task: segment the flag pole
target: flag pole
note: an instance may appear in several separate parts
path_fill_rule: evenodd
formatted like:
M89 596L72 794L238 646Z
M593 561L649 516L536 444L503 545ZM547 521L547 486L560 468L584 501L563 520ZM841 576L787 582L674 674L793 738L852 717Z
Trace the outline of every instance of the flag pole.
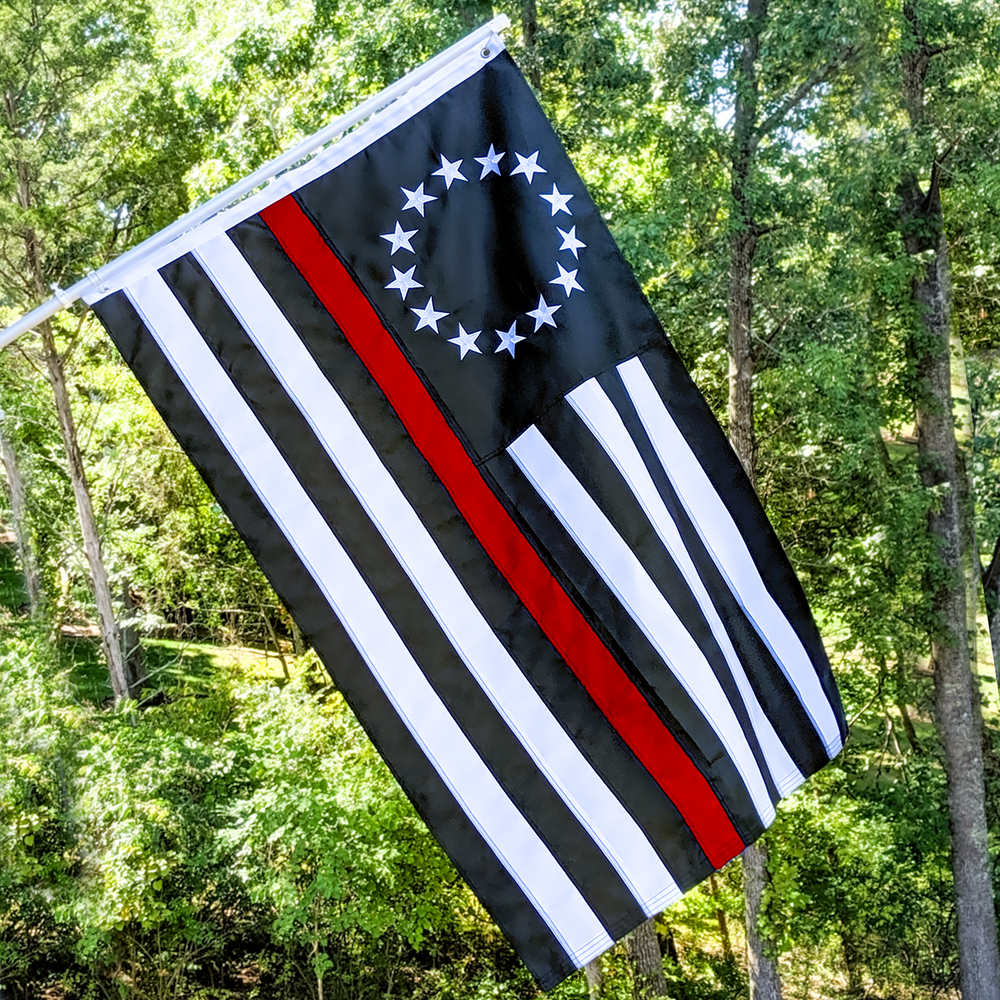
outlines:
M509 18L502 13L452 45L304 140L287 152L272 160L103 267L64 290L53 284L54 296L0 332L0 349L79 299L86 293L100 287L138 258L155 251L219 213L286 170L294 166L352 127L388 105L431 76L462 53L509 27Z

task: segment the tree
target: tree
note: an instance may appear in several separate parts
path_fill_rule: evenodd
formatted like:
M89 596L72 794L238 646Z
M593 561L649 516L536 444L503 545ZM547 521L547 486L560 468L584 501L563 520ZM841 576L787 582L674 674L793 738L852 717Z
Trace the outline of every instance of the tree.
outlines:
M725 103L731 107L729 136L716 139L729 178L728 235L729 262L726 307L728 319L728 430L730 441L752 484L757 485L754 379L762 337L754 331L754 266L760 239L781 225L779 202L766 179L758 158L763 143L779 148L766 157L772 169L781 156L789 157L788 144L774 138L781 129L804 126L817 89L824 86L858 55L858 42L839 20L835 4L822 12L833 21L833 30L818 30L814 11L772 11L769 0L749 0L743 18L725 4L693 4L683 13L664 43L668 60L685 69L695 63L683 40L685 29L697 38L703 29L692 24L695 10L711 24L709 45L716 49L714 79L697 80L717 118ZM750 845L744 853L747 934L752 997L775 1000L781 997L781 985L773 955L757 924L768 876L766 846ZM767 43L767 56L762 61L762 46Z
M38 611L41 600L41 586L30 531L24 485L20 464L12 444L0 423L0 454L6 475L20 560L23 570L30 608L33 615ZM6 414L0 413L0 421L6 420Z
M637 1000L648 1000L655 997L664 997L669 994L663 968L663 959L655 925L655 918L649 918L632 931L628 939L628 946L634 969L634 993Z
M1000 964L987 835L982 747L982 717L969 660L966 596L962 560L962 520L958 460L951 390L950 342L952 315L951 277L941 197L941 175L946 151L931 146L930 176L924 190L915 165L903 173L900 186L901 203L900 220L903 247L915 262L911 291L914 318L912 340L916 380L915 409L922 483L938 497L928 516L928 530L937 544L936 561L928 567L927 585L936 694L936 717L945 753L951 822L962 995L970 1000L1000 997ZM913 138L923 146L930 125L926 89L934 58L943 54L940 10L921 0L907 0L902 7L901 96Z
M151 21L143 0L125 0L110 4L37 3L6 0L0 7L0 28L6 41L0 57L0 161L3 165L0 210L0 293L9 311L25 310L49 297L50 290L99 264L147 224L155 225L178 210L177 187L164 182L164 169L178 169L193 156L193 148L166 167L183 143L170 147L184 123L170 100L153 105L150 96L165 97L163 84L150 76ZM54 400L94 595L112 688L117 700L134 695L142 679L123 655L108 574L67 383L67 367L83 332L84 318L40 322L36 341Z

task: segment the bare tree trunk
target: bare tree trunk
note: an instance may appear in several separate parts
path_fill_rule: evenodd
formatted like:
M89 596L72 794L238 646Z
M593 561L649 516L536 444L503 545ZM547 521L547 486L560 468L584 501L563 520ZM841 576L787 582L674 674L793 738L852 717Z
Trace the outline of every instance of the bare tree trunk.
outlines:
M937 543L937 564L928 571L928 585L933 619L931 649L935 680L935 714L945 753L958 926L961 992L964 1000L994 1000L1000 996L1000 966L988 850L982 746L982 720L978 689L970 665L966 591L963 570L959 476L951 404L947 335L950 322L950 295L947 248L942 232L933 258L923 276L914 282L913 297L922 314L922 330L917 330L920 397L917 402L918 450L923 484L940 496L940 507L929 512L929 532ZM940 220L940 203L932 190L931 196Z
M750 195L751 173L758 134L758 87L756 64L760 49L762 31L768 15L768 0L749 0L747 8L747 29L738 69L731 171L731 193L735 219L730 238L729 333L729 440L751 482L756 489L756 448L753 380L756 359L753 343L753 264L758 241L758 231ZM751 1000L781 1000L781 984L777 966L757 925L769 877L764 846L750 844L743 853L746 933Z
M532 86L539 91L541 87L541 66L536 47L537 19L537 7L536 0L522 0L521 9L522 31L522 41L525 51L525 56L527 75Z
M291 630L293 641L293 652L296 657L301 657L305 652L305 644L303 635L295 619L290 617Z
M928 529L937 546L936 563L928 568L926 588L930 596L932 660L935 680L935 716L944 749L952 843L952 864L955 886L961 994L964 1000L996 1000L1000 995L1000 967L986 823L981 711L978 688L970 668L966 590L963 575L959 471L952 398L949 344L951 321L950 269L939 186L941 165L935 162L928 192L922 190L916 177L907 178L902 187L902 233L906 252L929 260L912 283L912 299L918 315L912 339L918 377L915 405L921 480L941 501L928 515ZM906 0L902 8L908 40L903 61L903 103L915 132L924 124L925 79L933 56L940 51L926 42L920 0Z
M137 696L147 679L145 659L141 643L140 631L131 621L121 629L122 645L126 677L132 696ZM122 599L126 620L131 619L137 607L133 598L130 584L126 582L123 586Z
M997 670L998 685L1000 685L1000 536L995 543L992 559L989 566L983 574L983 586L992 651L994 664Z
M962 562L961 525L956 447L951 413L946 330L950 320L947 249L942 235L935 259L930 263L925 277L914 282L914 298L923 311L928 343L919 360L922 396L917 405L918 446L923 484L941 497L940 507L929 514L929 531L938 544L938 564L928 573L934 629L931 646L935 680L935 714L945 753L959 939L960 980L963 1000L994 1000L1000 996L1000 966L988 850L982 746L982 720L978 689L971 668L967 635L967 608Z
M750 986L750 1000L781 1000L782 988L776 961L769 951L769 943L759 930L759 923L764 891L770 879L767 864L768 855L765 843L761 840L745 849L742 856L743 863L747 951Z
M102 642L115 701L125 698L130 694L105 566L101 552L100 541L67 389L62 359L57 350L51 322L47 319L38 324L49 381L54 393L58 420L65 450L100 622ZM49 292L45 282L42 249L36 232L29 227L24 233L25 257L29 274L39 301L43 301ZM31 210L34 201L31 172L26 162L18 158L15 162L17 181L17 202L22 209Z
M974 444L974 425L963 346L960 337L952 331L949 338L950 358L951 392L953 404L954 430L957 445L956 454L960 523L961 556L966 594L966 627L971 670L974 676L978 676L978 614L980 606L981 565L975 528L975 485L972 468Z
M100 621L103 648L109 672L112 689L116 702L131 695L123 658L118 628L115 620L109 584L101 551L100 540L70 404L61 357L58 353L50 323L47 319L39 325L49 380L54 393L59 424L67 459L94 593Z
M731 962L734 956L726 915L720 903L718 884L715 876L713 873L709 878L709 883L715 906L716 917L719 928L723 949L724 957Z
M585 971L588 988L588 993L590 1000L601 1000L604 989L604 977L600 962L600 958L596 958L585 964Z
M629 934L629 953L633 964L636 1000L646 1000L653 997L662 997L667 995L667 984L663 969L663 961L655 926L655 919L650 917Z
M0 425L0 449L9 487L13 517L19 555L24 575L31 613L35 614L38 610L41 602L41 585L30 537L30 533L23 482L16 455L6 434Z
M752 482L756 483L756 440L754 426L753 380L756 359L752 341L752 285L753 259L758 237L751 231L740 231L731 236L729 304L729 439Z
M752 338L753 306L753 264L758 242L757 225L750 196L751 174L758 137L758 86L756 64L760 49L761 33L767 18L768 0L748 0L746 33L738 67L731 158L731 184L732 214L730 240L730 277L728 303L729 381L729 435L732 445L752 482L756 481L756 442L754 430L753 379L756 361Z

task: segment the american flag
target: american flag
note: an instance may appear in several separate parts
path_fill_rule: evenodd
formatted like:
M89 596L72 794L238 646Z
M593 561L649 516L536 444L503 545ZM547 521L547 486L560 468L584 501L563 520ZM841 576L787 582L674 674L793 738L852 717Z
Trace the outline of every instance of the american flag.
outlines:
M494 37L338 142L315 161L140 263L91 303L166 421L200 470L434 834L543 986L551 987L744 849L772 822L776 803L840 750L846 729L836 686L800 586L720 428L681 365L597 209L513 62Z

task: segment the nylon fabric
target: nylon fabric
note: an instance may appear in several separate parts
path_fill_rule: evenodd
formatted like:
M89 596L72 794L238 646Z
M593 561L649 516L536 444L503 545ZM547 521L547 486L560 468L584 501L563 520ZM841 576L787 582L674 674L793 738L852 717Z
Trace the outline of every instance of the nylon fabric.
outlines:
M494 562L602 710L678 808L713 865L723 864L739 850L727 853L741 841L717 798L633 685L512 522L489 488L412 368L346 270L295 202L289 198L269 208L261 217L348 338Z
M145 390L188 454L261 565L267 567L270 581L302 627L305 636L330 665L338 686L347 696L374 743L420 813L473 889L490 902L490 912L518 948L522 958L544 986L553 986L576 968L572 959L468 817L395 712L338 618L330 613L326 599L229 454L124 293L113 294L94 307L127 362L138 371Z
M691 887L711 872L711 866L672 804L590 698L487 555L364 366L262 222L250 220L233 231L232 238L260 281L264 284L327 380L332 384L410 504L420 512L424 525L514 660L589 763L627 809L683 889Z

